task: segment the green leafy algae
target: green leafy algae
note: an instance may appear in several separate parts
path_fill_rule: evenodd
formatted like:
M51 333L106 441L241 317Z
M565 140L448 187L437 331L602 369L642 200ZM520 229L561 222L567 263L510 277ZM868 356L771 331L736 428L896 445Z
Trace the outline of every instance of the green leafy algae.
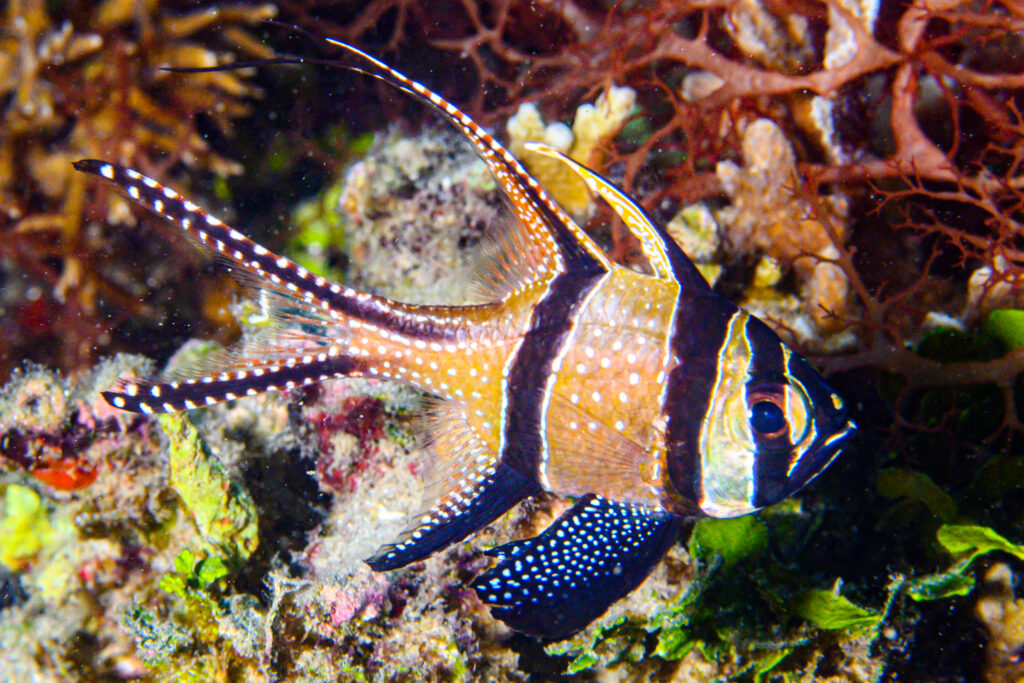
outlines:
M945 571L917 577L908 583L907 593L914 601L928 601L969 594L975 586L975 577L968 573L975 559L995 551L1004 552L1024 561L1024 545L1015 544L1000 535L990 528L976 525L944 525L937 530L936 539L941 546L956 559L955 564Z
M229 572L222 559L218 556L203 558L196 557L189 548L185 548L175 560L175 572L162 577L159 585L163 590L175 594L184 600L191 592L205 590L217 581L228 576Z
M882 619L882 613L856 605L843 596L830 590L809 590L795 605L795 613L822 629L827 630L849 629L856 630L870 630L878 626Z
M745 557L760 555L768 548L768 531L763 521L757 515L747 515L740 517L728 519L704 518L699 520L695 526L689 542L689 552L692 557L710 562L716 557L722 557L723 568L729 568Z
M171 486L179 496L195 522L198 532L213 554L224 557L229 563L240 564L254 552L258 544L258 523L256 507L248 492L238 483L230 479L219 461L213 456L185 413L160 415L158 420L169 441L169 475Z
M243 671L254 665L257 657L254 632L262 632L262 616L256 608L256 600L248 595L223 596L224 582L231 573L220 556L201 557L186 547L175 558L173 571L161 577L158 587L178 598L171 618L160 616L138 604L122 613L121 620L124 628L132 633L141 649L145 663L155 672L166 675L168 679L199 682L213 679L222 680L226 671Z
M988 527L968 525L945 525L939 529L936 535L936 539L949 553L959 557L964 561L971 562L976 558L994 551L1002 551L1024 560L1024 545L1018 545L1009 541Z
M888 499L904 499L923 504L934 516L943 522L951 522L957 514L957 506L953 498L935 484L927 474L907 469L891 468L880 471L877 478L877 489L879 494Z
M989 314L982 325L983 332L1001 341L1010 352L1024 346L1024 311L1013 309L996 309Z

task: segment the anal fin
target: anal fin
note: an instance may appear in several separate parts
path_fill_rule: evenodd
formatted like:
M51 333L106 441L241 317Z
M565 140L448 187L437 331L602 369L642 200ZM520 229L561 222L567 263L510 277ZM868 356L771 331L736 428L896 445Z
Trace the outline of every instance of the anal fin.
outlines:
M365 561L373 569L379 571L394 569L424 559L434 552L462 540L492 522L521 501L540 492L537 482L500 463L496 455L470 424L463 406L453 400L438 405L433 409L428 430L430 434L431 467L427 475L428 485L424 493L423 507L397 541L383 548L373 557Z
M365 561L374 571L385 571L398 568L424 559L436 551L462 540L492 522L521 501L540 492L537 484L504 465L498 465L477 481L453 503L437 505L427 513L419 517L414 525L407 530L399 541L384 547L374 556Z
M671 513L642 506L615 503L599 496L589 495L582 498L537 537L505 544L486 553L499 559L497 565L476 579L472 584L483 601L489 604L493 615L514 629L535 636L553 639L565 638L582 629L607 610L611 604L634 590L648 575L679 537L683 519Z

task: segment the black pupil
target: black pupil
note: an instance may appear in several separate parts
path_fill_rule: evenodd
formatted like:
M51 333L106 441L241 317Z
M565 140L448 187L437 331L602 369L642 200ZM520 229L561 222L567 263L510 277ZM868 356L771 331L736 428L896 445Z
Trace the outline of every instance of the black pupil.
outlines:
M779 431L785 427L786 423L785 417L781 408L773 402L767 401L758 401L751 407L750 422L753 428L760 433L771 434Z

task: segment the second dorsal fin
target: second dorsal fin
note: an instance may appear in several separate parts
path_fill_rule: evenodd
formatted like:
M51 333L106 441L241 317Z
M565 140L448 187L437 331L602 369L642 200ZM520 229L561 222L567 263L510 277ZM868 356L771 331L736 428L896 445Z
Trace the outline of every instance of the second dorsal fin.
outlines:
M602 197L618 214L634 237L638 239L656 277L674 280L687 289L704 289L708 287L706 281L690 260L665 230L653 222L640 205L601 175L547 144L535 142L527 142L526 149L561 161L580 176L590 191Z

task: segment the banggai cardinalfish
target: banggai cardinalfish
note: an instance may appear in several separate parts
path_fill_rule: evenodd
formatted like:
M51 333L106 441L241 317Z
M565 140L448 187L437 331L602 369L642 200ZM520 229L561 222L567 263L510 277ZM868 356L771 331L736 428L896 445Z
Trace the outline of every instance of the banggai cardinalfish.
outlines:
M517 219L478 266L485 304L427 307L400 303L333 283L250 240L167 187L135 171L99 160L78 161L76 169L101 176L217 253L271 321L269 328L182 374L145 381L126 380L103 396L116 408L144 413L187 410L269 390L284 390L337 377L373 377L402 382L439 397L428 424L432 472L423 506L402 536L366 562L378 571L415 563L481 529L521 501L545 491L574 498L576 503L540 535L489 550L496 563L471 584L495 616L520 632L559 639L581 629L638 586L675 542L686 516L731 517L750 513L788 497L813 479L838 455L842 442L854 429L841 398L762 322L716 294L666 231L652 222L641 207L603 177L548 146L530 143L529 148L568 166L616 211L640 244L652 274L646 275L613 263L502 145L451 103L356 48L330 40L344 52L339 65L379 78L437 109L464 134L497 179Z

